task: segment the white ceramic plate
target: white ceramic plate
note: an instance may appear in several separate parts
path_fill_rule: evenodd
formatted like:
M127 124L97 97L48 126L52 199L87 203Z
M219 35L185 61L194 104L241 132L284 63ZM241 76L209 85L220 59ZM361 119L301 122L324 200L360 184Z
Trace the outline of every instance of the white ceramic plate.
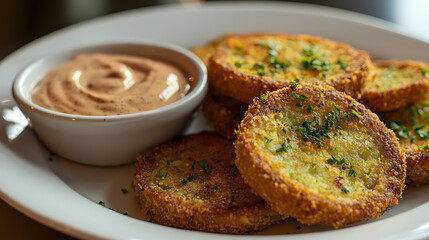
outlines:
M166 227L139 220L140 216L132 192L131 183L134 171L134 165L108 168L92 167L76 164L50 155L28 128L18 135L25 124L14 109L10 92L12 81L18 71L31 61L41 56L85 43L97 44L112 40L158 40L188 47L200 45L223 33L232 32L285 32L317 35L348 43L378 58L409 58L429 62L429 44L411 37L404 31L391 24L369 17L333 9L308 5L264 2L260 3L218 3L201 6L169 6L130 11L102 18L73 26L49 35L30 44L3 60L0 66L0 101L3 118L0 122L0 197L25 214L55 229L80 238L112 239L236 239L249 237L205 233ZM399 205L388 211L379 219L335 230L329 227L313 226L303 226L292 219L275 225L252 237L256 239L352 239L356 238L375 239L412 239L429 237L429 187L407 188ZM195 132L210 127L202 116L197 116L187 132ZM117 211L100 206L99 201L105 202L106 206ZM123 194L121 189L127 189L129 193Z

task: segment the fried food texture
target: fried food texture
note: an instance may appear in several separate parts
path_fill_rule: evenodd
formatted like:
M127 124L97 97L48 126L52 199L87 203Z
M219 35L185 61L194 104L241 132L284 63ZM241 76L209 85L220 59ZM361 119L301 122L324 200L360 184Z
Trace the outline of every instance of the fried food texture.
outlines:
M235 144L237 157L236 164L243 177L256 193L267 201L273 209L282 214L289 215L306 224L319 224L337 227L356 222L380 217L384 211L397 204L405 185L405 159L393 132L385 127L376 115L350 97L331 88L304 84L296 85L266 94L253 101L239 127Z
M213 91L214 90L209 90L201 105L201 109L204 116L211 124L217 132L226 138L232 141L236 140L235 130L237 130L239 124L243 118L244 114L248 107L248 105L241 102L232 98L218 93Z
M422 100L397 110L381 113L379 115L381 120L385 122L387 126L393 130L398 138L402 150L405 154L407 163L407 173L406 184L412 186L416 186L429 184L429 96L425 96Z
M247 184L245 184L234 164L235 156L233 144L216 133L205 132L182 137L160 146L142 156L138 156L137 171L134 182L135 192L143 212L152 216L152 221L164 225L203 231L227 233L242 233L262 230L266 226L280 220L280 215L271 210L263 199L253 194Z
M229 33L231 34L226 34L222 35L219 37L202 46L199 46L192 49L192 52L196 55L204 62L206 66L208 66L209 60L209 59L213 53L215 53L218 48L226 44L227 44L229 38L237 38L251 36L263 35L262 33L258 34L252 33Z
M360 101L368 108L375 112L381 112L394 110L406 106L411 103L416 102L425 97L425 96L429 91L429 73L427 73L429 68L425 63L409 60L405 61L391 60L385 61L374 61L371 70L374 79L369 80L365 86Z
M252 103L252 99L269 91L273 91L290 85L291 81L298 79L302 82L314 84L331 86L354 97L359 97L361 89L368 76L370 63L370 59L366 53L355 49L348 45L317 37L302 35L270 34L262 34L227 38L225 42L221 44L208 60L209 83L218 91L223 94L234 98L246 103Z

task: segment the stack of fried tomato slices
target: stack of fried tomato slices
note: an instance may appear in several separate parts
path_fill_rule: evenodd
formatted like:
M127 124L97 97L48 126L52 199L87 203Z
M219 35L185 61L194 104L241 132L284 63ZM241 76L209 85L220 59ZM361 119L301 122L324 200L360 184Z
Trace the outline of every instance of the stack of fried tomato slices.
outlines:
M425 63L408 60L372 61L367 53L345 44L322 38L304 35L251 33L226 35L193 50L208 67L210 89L201 106L202 111L217 133L205 132L181 137L164 144L138 157L137 171L134 182L135 192L143 212L150 216L151 221L165 225L195 230L236 234L256 231L290 216L305 224L318 224L336 227L380 217L387 210L398 203L406 184L419 186L429 183L429 98L429 74Z

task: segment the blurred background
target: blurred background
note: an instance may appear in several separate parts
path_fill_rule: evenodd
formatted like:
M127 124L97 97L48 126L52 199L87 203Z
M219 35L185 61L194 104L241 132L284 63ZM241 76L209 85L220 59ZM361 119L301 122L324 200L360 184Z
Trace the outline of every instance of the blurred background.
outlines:
M14 0L12 1L3 1L0 10L0 60L19 48L34 40L64 27L97 17L126 10L160 5L180 3L197 3L203 1L195 0L36 0ZM301 0L292 2L298 2L314 4L338 8L365 14L398 24L411 34L429 42L429 0ZM50 229L20 213L0 199L0 239L74 239L63 234Z
M15 50L29 42L58 29L77 23L104 15L131 9L168 4L202 2L199 0L36 0L16 0L12 1L3 1L0 10L1 21L0 22L0 60ZM290 2L299 2L315 4L339 8L357 12L383 19L401 25L408 30L421 37L429 41L429 0L298 0Z

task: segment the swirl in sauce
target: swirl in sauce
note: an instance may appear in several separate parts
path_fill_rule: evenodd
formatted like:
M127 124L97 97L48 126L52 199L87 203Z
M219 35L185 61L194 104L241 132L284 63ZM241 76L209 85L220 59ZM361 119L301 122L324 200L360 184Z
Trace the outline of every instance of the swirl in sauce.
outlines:
M72 60L50 71L36 86L32 96L32 101L36 104L45 108L64 113L86 115L100 116L129 114L151 110L164 106L178 100L186 95L191 87L192 78L188 79L182 71L174 66L167 63L141 57L126 55L102 54L97 53L93 54L79 54Z

